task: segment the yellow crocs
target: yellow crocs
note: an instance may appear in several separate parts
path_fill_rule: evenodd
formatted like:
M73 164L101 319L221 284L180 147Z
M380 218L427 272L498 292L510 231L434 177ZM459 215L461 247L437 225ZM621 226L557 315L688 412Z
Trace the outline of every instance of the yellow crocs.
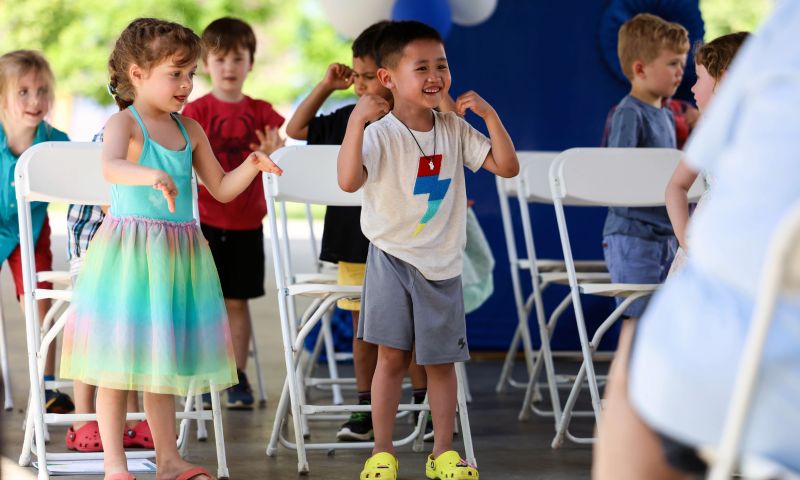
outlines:
M396 480L399 465L396 457L386 452L380 452L375 454L366 461L364 468L360 475L360 480Z
M452 450L440 454L435 460L431 454L426 463L426 475L428 479L443 480L479 480L479 474L477 468L461 458L457 452Z

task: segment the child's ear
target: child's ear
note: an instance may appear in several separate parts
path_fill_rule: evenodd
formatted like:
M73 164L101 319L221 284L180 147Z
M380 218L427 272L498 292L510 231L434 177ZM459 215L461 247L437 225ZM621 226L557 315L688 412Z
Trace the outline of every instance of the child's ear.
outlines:
M136 85L141 82L144 77L144 72L139 66L135 64L131 64L129 68L128 73L129 77L134 85Z
M643 77L645 73L644 71L645 63L640 60L635 60L632 65L632 71L634 76L637 77Z
M377 70L376 74L380 82L385 88L390 89L394 88L394 84L392 78L391 72L387 69L382 67Z

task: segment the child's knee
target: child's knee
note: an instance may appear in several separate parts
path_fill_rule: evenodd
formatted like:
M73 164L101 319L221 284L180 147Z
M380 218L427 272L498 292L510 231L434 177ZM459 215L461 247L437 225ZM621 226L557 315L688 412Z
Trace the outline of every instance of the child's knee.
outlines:
M393 348L388 346L380 345L378 350L379 364L388 373L395 375L403 375L407 369L411 359L411 352Z

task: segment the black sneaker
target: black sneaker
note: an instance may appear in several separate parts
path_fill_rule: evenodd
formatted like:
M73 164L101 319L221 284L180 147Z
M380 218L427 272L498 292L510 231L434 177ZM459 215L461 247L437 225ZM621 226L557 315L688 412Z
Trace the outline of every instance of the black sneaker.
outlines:
M368 441L373 438L372 419L370 412L352 412L348 421L342 425L340 429L337 433L337 439L341 441ZM368 405L368 402L361 402L360 405Z
M74 404L68 394L66 394L54 389L55 390L45 390L45 404L47 413L66 414L73 412L75 408Z
M248 410L253 409L254 403L254 399L251 388L246 375L243 371L237 370L239 383L231 387L227 390L227 401L226 405L228 409L241 410Z

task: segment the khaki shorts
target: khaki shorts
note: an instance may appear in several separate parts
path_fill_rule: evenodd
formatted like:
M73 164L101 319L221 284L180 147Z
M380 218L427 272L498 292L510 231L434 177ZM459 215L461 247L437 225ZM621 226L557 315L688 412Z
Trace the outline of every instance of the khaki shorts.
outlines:
M352 263L340 261L338 264L338 272L337 285L363 285L366 263ZM361 303L360 298L349 299L348 297L337 301L337 306L341 309L351 311L360 311L361 307Z

